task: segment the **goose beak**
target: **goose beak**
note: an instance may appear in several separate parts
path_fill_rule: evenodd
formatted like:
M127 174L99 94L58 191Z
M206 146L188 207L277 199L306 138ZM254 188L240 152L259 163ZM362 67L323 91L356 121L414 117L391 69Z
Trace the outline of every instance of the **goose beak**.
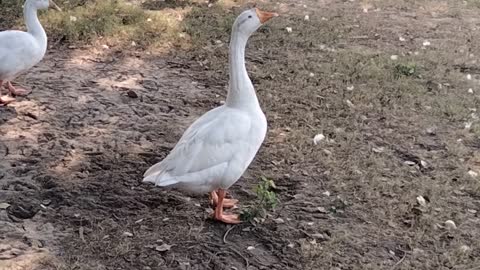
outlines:
M276 13L262 11L257 8L255 8L256 13L259 19L262 24L274 17L280 16Z
M49 7L52 8L53 8L59 11L63 11L62 10L55 2L52 1L54 0L49 0Z

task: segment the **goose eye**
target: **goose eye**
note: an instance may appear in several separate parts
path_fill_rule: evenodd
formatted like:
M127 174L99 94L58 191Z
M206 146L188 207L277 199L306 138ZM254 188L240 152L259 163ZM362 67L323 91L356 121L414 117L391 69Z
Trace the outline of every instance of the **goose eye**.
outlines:
M252 15L249 15L248 18L252 18Z

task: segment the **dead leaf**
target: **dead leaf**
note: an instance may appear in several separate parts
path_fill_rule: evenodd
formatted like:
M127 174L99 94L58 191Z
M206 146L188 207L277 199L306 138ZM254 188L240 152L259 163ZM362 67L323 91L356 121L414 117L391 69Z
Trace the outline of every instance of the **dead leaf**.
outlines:
M172 246L173 245L163 244L159 246L157 246L156 245L155 250L160 252L164 252L170 250Z
M11 204L5 203L0 203L0 209L7 209L10 205Z

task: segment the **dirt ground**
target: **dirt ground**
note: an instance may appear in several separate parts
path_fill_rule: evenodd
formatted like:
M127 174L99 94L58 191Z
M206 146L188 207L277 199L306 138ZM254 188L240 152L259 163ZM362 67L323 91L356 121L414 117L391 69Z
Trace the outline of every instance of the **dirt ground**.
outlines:
M279 202L275 210L263 221L232 226L210 221L207 197L190 198L176 191L166 191L141 182L144 170L167 155L189 123L206 111L221 104L226 95L228 30L232 20L246 5L238 7L198 5L194 14L186 15L183 21L192 40L192 49L176 49L164 54L149 54L140 50L102 46L70 47L55 43L43 61L16 82L33 89L32 94L0 110L0 269L76 269L80 270L133 269L283 269L480 269L480 62L480 3L473 1L403 1L284 0L258 2L258 6L279 12L281 16L270 21L251 38L247 50L248 69L269 123L267 138L250 168L230 192L245 206L256 198L253 189L262 175L274 181ZM188 9L189 1L172 1L167 9ZM314 145L313 136L322 134L326 137Z

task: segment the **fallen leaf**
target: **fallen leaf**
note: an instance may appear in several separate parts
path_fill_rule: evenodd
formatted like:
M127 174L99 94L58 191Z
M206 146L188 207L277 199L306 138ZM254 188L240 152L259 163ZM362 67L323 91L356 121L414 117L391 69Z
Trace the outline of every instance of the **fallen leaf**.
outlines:
M133 234L129 232L123 232L123 234L121 235L128 237L133 237Z
M127 96L131 98L138 98L138 94L132 90L130 90L127 92Z
M7 209L10 205L11 204L5 203L0 203L0 209Z
M274 222L278 224L282 224L286 222L281 218L276 218L278 219L274 219Z
M157 246L156 245L155 250L160 252L164 252L170 250L172 246L173 245L163 244L159 246Z
M445 221L445 225L447 229L452 230L457 228L456 223L455 225L454 221L450 220L446 220L448 221Z
M325 136L322 134L319 134L315 135L315 136L313 140L314 144L316 145L321 141L325 139Z
M468 173L471 177L476 178L478 175L478 173L472 170L469 170Z
M426 207L426 201L423 196L418 196L416 199L419 205L423 207Z
M351 108L354 108L355 106L350 100L346 100L347 105Z

